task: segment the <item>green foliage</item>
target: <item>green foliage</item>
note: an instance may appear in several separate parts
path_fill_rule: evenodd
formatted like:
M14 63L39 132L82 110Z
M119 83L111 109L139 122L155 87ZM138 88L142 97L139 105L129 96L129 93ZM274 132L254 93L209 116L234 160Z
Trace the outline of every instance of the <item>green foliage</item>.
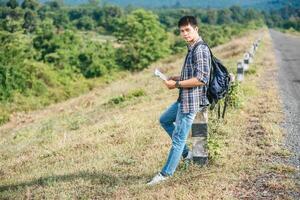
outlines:
M18 2L15 0L10 0L6 3L7 7L11 7L10 8L14 9L19 6Z
M94 20L87 16L84 16L75 21L76 27L80 30L90 30L94 29L95 24Z
M252 74L256 74L257 71L255 67L254 66L252 67L244 73L246 74L250 74L248 75Z
M128 101L144 96L146 96L146 92L142 89L139 89L131 91L127 94L123 94L112 98L105 104L108 105L118 105L124 102Z
M61 9L62 5L63 7L62 3L63 5L62 1L56 0L52 0L54 1L48 1L44 3L49 6L51 10L57 10Z
M219 137L218 137L220 133L220 127L222 124L216 118L210 117L208 124L209 130L210 135L209 133L207 140L207 146L209 153L209 158L210 162L214 162L219 158L221 149L221 141Z
M32 49L25 44L21 42L22 38L18 35L11 34L0 32L0 41L2 45L0 47L0 101L4 100L9 98L14 90L18 91L25 92L27 88L31 86L28 82L30 74L25 70L24 60L30 59L32 53Z
M44 60L46 55L47 54L55 52L55 50L59 47L54 43L54 39L55 35L54 32L55 30L53 25L53 21L49 19L42 21L44 22L37 27L35 38L34 36L33 40L33 44L34 48L38 50L39 54L37 58L37 60Z
M124 68L132 70L140 70L148 66L152 62L158 59L163 57L169 53L169 43L168 39L167 34L163 29L159 23L156 15L150 12L145 11L140 9L134 11L125 18L120 20L118 29L115 34L123 46L123 48L119 49L118 56L118 61Z
M276 0L272 1L268 0L255 0L257 1L249 0L238 1L236 0L221 0L217 1L205 0L207 1L201 0L167 0L163 1L159 0L151 0L153 1L145 0L108 0L112 4L117 5L125 7L130 6L149 8L161 8L165 9L170 8L186 8L203 9L212 8L216 9L227 8L233 5L238 4L244 9L250 7L257 9L266 10L270 10L277 9L285 5L291 5L295 7L299 7L299 0L290 0L286 1ZM77 4L81 4L87 1L81 0L68 0L64 1L72 5Z
M83 52L78 55L78 62L76 65L80 70L83 75L87 78L92 78L102 76L113 70L117 68L117 66L114 59L115 55L115 50L109 42L100 44L95 44L94 42L91 42L87 43L86 47Z
M244 11L241 7L237 6L232 6L229 8L232 14L231 13L231 17L234 22L243 23L244 21Z
M186 50L186 42L180 38L176 38L175 42L173 43L171 47L172 53L177 54L175 53L184 52L182 51Z
M227 9L223 9L218 11L218 16L217 23L220 24L227 24L232 22L232 18L231 17L232 13L231 10Z
M209 153L209 160L212 164L214 162L220 157L221 153L221 149L220 142L216 137L212 136L210 137L209 137L207 141L208 143L207 145Z
M231 24L230 26L222 25L223 26L215 25L204 25L204 24L200 26L200 34L207 43L212 47L222 44L228 41L234 36L241 34L248 30L253 29L255 29L262 26L263 25L255 21L256 22L252 21L248 23L243 25L239 24Z
M37 25L36 18L36 14L33 12L29 10L30 11L25 12L24 19L24 23L22 27L23 28L24 28L27 33L32 33L36 28L36 23Z
M21 22L19 21L17 21L10 17L6 17L6 18L0 21L0 24L3 30L7 31L11 33L17 32L17 31L21 30Z
M101 13L100 16L98 14L98 19L95 20L97 20L99 25L104 27L105 29L108 33L112 33L117 30L118 26L118 22L117 24L118 19L121 19L124 15L124 14L120 7L107 5L103 7L100 12ZM97 13L95 12L94 11L94 16L97 18L95 14Z
M33 10L37 10L39 6L39 2L35 0L24 0L21 5L22 8L25 9Z
M40 108L53 102L57 102L79 94L90 89L93 84L84 79L81 73L76 73L76 67L66 66L63 65L58 68L50 63L49 64L34 60L36 56L36 52L32 45L30 39L20 34L11 34L4 32L0 32L0 104L0 109L4 108L6 110L0 113L1 122L5 122L8 118L8 113L19 110L29 110L35 108ZM72 56L72 54L67 54L67 59L61 56L63 52L58 51L59 59L59 63L62 64L65 60L71 60L68 56ZM59 38L66 43L68 37L67 36Z
M232 84L230 89L229 91L228 106L232 107L233 108L240 108L242 106L243 102L243 93L241 89L241 87L239 83L234 83L236 84Z
M0 106L0 125L6 123L8 120L9 122L9 112L5 106Z
M231 6L230 8L218 9L185 9L182 8L178 9L156 9L155 12L159 17L160 22L168 28L172 28L177 27L177 23L179 18L185 15L190 15L196 17L201 28L202 23L212 25L232 25L232 23L241 23L245 24L251 21L255 20L259 20L263 18L263 15L259 11L251 9L242 9L238 6Z
M267 25L270 27L276 27L285 29L289 29L291 28L297 31L300 31L300 9L296 7L289 5L285 6L285 7L278 10L274 10L270 12L263 12L264 17Z
M300 31L300 18L291 18L282 23L282 27L285 29L293 29L299 31Z
M146 92L142 89L139 89L131 91L128 95L129 98L139 97L147 95L146 94Z
M216 24L218 19L218 14L216 10L210 10L210 8L207 12L207 16L203 19L203 22L205 22L209 24Z

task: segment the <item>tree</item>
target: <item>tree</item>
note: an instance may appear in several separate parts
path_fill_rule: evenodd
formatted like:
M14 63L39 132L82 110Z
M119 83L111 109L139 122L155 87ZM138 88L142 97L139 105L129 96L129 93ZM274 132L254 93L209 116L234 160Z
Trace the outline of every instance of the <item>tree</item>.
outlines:
M246 21L250 21L252 20L259 19L260 16L258 12L257 12L252 8L250 8L246 10L245 13L245 17Z
M101 16L99 24L103 26L108 32L112 32L116 30L117 23L117 19L122 17L123 13L121 9L119 7L115 6L104 6L103 9L103 15Z
M241 23L243 22L243 11L241 7L237 6L232 6L229 8L232 13L232 20L236 22Z
M232 12L228 9L221 9L223 10L219 10L218 13L218 18L217 23L220 24L227 24L232 22L231 13Z
M115 57L115 50L110 43L97 43L90 41L88 41L88 42L85 49L81 51L81 52L78 56L79 61L77 65L83 75L87 78L92 78L102 76L106 74L116 68Z
M88 0L89 7L90 6L94 8L99 6L101 1L102 0Z
M94 26L95 23L93 19L90 18L92 17L86 16L85 16L81 18L76 22L76 26L78 29L91 30L95 27Z
M53 18L53 22L56 27L60 29L69 27L70 26L70 22L68 17L67 12L63 11L65 10L61 10L54 13L56 14L51 18Z
M68 14L71 21L78 19L84 16L88 15L87 10L82 8L77 8L75 9L71 9Z
M45 3L50 7L51 10L59 10L61 7L62 6L62 2L60 2L56 0L54 1L50 1Z
M217 22L218 15L216 10L212 10L210 8L207 12L207 19L204 21L207 22L209 24L216 24Z
M22 27L23 28L25 29L25 32L30 33L32 33L36 28L37 23L36 18L36 14L30 10L29 10L25 13L24 18L24 23Z
M8 16L2 21L2 25L1 25L3 28L5 30L12 33L17 31L21 29L21 25L19 21L15 20L9 16Z
M120 52L117 54L119 63L123 65L124 68L134 70L140 70L148 66L152 62L164 56L169 53L169 42L167 34L162 27L158 21L158 17L151 12L140 9L134 11L125 18L120 21L118 25L118 29L115 33L119 41L124 47L118 51Z
M59 47L53 43L54 38L55 34L54 35L55 29L53 25L53 21L49 19L47 19L37 27L36 34L34 38L33 39L33 47L38 51L40 55L38 55L36 59L39 60L44 60L46 54L53 53Z
M22 8L24 9L37 10L39 6L39 3L35 0L24 0L21 5Z
M9 7L13 9L16 9L14 8L18 7L18 2L15 0L9 0L6 5L8 6L6 7Z

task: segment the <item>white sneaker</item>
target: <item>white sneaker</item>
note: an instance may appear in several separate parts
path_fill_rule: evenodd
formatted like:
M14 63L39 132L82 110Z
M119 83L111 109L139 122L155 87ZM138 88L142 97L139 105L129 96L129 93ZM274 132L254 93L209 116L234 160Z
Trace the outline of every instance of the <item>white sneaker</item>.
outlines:
M159 183L168 179L168 177L166 176L164 176L160 173L159 173L153 177L151 181L146 184L150 186L151 186Z

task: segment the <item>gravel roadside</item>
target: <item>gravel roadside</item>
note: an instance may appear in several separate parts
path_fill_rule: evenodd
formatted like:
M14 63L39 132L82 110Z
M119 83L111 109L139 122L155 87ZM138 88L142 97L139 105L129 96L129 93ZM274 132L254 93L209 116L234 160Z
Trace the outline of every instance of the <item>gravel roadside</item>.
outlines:
M280 93L283 104L285 119L283 126L286 132L285 141L285 145L293 154L287 161L288 163L293 165L299 169L300 167L300 37L289 36L285 34L278 32L274 30L270 30L271 37L273 42L279 68L278 75L278 81L280 88Z

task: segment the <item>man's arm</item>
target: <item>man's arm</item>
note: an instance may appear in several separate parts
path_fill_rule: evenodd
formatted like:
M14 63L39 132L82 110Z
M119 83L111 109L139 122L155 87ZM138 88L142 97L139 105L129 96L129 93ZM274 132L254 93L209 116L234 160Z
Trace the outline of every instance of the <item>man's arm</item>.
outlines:
M199 46L194 50L193 55L194 61L194 65L192 66L194 71L194 77L186 80L180 81L179 82L180 87L183 88L190 88L208 84L209 78L209 62L210 52L207 46ZM176 88L175 86L176 82L174 79L168 80L164 82L166 86L170 89L172 89Z
M182 80L184 81L179 81L180 88L190 88L199 86L204 85L205 85L204 83L200 81L196 78L190 78L192 79ZM170 89L173 89L177 87L175 87L176 81L172 80L166 80L168 81L164 81L165 85Z
M199 86L204 85L206 84L200 81L196 78L190 78L192 79L182 80L184 81L179 81L179 84L181 88L190 88Z
M193 67L194 72L194 76L198 81L203 83L204 85L208 84L209 80L210 68L210 57L211 57L209 48L205 45L199 45L194 51L193 53L194 63L192 67Z

